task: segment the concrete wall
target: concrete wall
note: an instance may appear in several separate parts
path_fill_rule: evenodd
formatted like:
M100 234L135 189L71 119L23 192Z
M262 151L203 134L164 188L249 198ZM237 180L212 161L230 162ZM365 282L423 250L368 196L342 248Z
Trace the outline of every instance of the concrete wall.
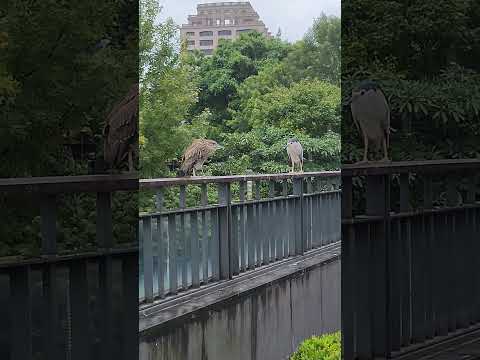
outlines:
M170 321L147 335L140 333L140 360L276 360L287 359L295 350L301 341L311 336L340 330L340 258L333 261L309 268L304 271L258 288L244 296L240 296L218 305L212 310L200 310L186 321Z

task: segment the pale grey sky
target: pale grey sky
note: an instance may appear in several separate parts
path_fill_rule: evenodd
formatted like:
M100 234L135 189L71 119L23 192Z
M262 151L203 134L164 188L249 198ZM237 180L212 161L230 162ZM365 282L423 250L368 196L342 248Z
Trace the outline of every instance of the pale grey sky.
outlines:
M280 26L282 32L282 38L292 42L301 39L305 33L312 24L314 18L319 16L323 12L329 15L333 15L340 16L341 10L341 0L250 0L251 4L274 36ZM161 0L159 1L163 8L161 19L171 17L179 25L187 22L187 16L196 13L196 5L200 3L219 2L214 0Z

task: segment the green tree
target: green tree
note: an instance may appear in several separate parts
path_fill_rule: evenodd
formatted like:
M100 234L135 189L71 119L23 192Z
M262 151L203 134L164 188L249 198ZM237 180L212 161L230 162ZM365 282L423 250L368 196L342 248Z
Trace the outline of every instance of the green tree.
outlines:
M117 24L122 6L132 6L130 2L122 3L113 0L103 1L78 2L70 4L47 0L32 2L27 6L23 2L9 1L2 5L0 20L2 27L2 49L0 53L1 100L5 101L6 92L10 100L15 96L15 101L6 107L2 105L2 128L0 132L0 152L3 160L0 166L0 173L11 176L65 175L86 172L85 164L73 164L71 155L63 149L67 135L88 127L92 142L100 142L104 119L114 102L123 96L135 78L138 58L129 56L135 47L135 33L130 36ZM101 39L112 39L108 47L96 48ZM83 16L87 13L96 16Z
M308 31L303 40L298 42L295 46L294 50L288 56L287 63L293 76L296 80L307 79L318 79L330 82L337 85L340 85L341 52L341 23L340 18L333 16L329 16L322 14L319 18L315 19L313 25Z
M179 131L179 127L186 118L190 106L197 101L197 91L195 85L194 72L192 68L178 51L180 45L177 35L177 28L171 19L159 24L155 20L161 9L157 0L141 0L140 43L140 131L141 177L160 177L168 174L167 166L169 161L177 159L186 140L183 132Z

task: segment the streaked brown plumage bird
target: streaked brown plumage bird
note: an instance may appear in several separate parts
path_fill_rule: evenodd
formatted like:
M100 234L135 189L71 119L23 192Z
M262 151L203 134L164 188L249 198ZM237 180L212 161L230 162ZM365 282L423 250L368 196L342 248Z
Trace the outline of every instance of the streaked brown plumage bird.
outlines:
M182 160L182 164L178 176L187 176L191 173L196 177L196 170L201 170L205 162L217 149L222 148L217 142L213 140L203 139L195 139L192 143L185 151Z
M383 160L388 162L388 152L390 132L390 110L386 99L380 87L374 81L363 81L352 91L351 104L351 111L354 123L363 136L364 146L364 151L363 162L367 162L368 148L369 142L378 147L383 147Z
M138 83L132 86L126 96L118 103L114 107L107 117L103 133L104 137L104 161L110 170L117 169L121 169L127 160L129 172L134 170L134 156L138 157L138 122L139 100L139 87Z

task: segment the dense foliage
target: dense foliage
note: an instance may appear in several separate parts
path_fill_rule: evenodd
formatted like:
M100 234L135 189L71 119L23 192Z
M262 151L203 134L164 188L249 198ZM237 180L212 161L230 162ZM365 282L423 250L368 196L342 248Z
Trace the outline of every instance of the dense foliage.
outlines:
M0 177L18 177L88 174L88 157L102 157L102 132L106 116L114 104L123 97L133 82L137 82L138 60L138 12L134 0L120 1L116 0L79 2L37 1L2 1L0 12L0 149ZM29 194L2 194L0 196L0 255L38 254L40 241L39 202ZM89 247L95 243L95 196L76 194L58 199L58 241L60 249L69 251ZM115 239L120 242L133 242L138 202L134 194L119 194L114 197ZM74 154L80 144L89 150L81 154Z
M376 80L380 83L390 103L393 128L400 130L392 135L391 142L393 160L475 157L479 155L476 143L479 132L480 89L478 61L474 61L480 50L479 3L473 0L411 1L406 2L373 0L350 0L342 3L342 91L343 105L342 156L344 161L351 162L359 160L361 156L360 149L363 145L357 131L352 125L348 100L352 88L359 80L367 78Z
M212 138L224 146L204 167L204 174L220 175L253 173L275 173L288 171L289 167L285 146L288 138L297 137L305 148L306 170L338 169L340 162L340 98L339 79L340 57L340 19L320 15L302 41L292 44L282 41L279 37L268 38L256 32L247 33L233 41L222 41L211 57L198 52L188 53L178 38L175 25L169 19L157 25L154 17L161 9L155 0L142 0L140 65L141 69L141 177L174 176L184 150L194 138Z
M341 360L341 340L340 331L332 334L327 334L320 336L315 336L302 342L296 352L291 356L290 360Z

